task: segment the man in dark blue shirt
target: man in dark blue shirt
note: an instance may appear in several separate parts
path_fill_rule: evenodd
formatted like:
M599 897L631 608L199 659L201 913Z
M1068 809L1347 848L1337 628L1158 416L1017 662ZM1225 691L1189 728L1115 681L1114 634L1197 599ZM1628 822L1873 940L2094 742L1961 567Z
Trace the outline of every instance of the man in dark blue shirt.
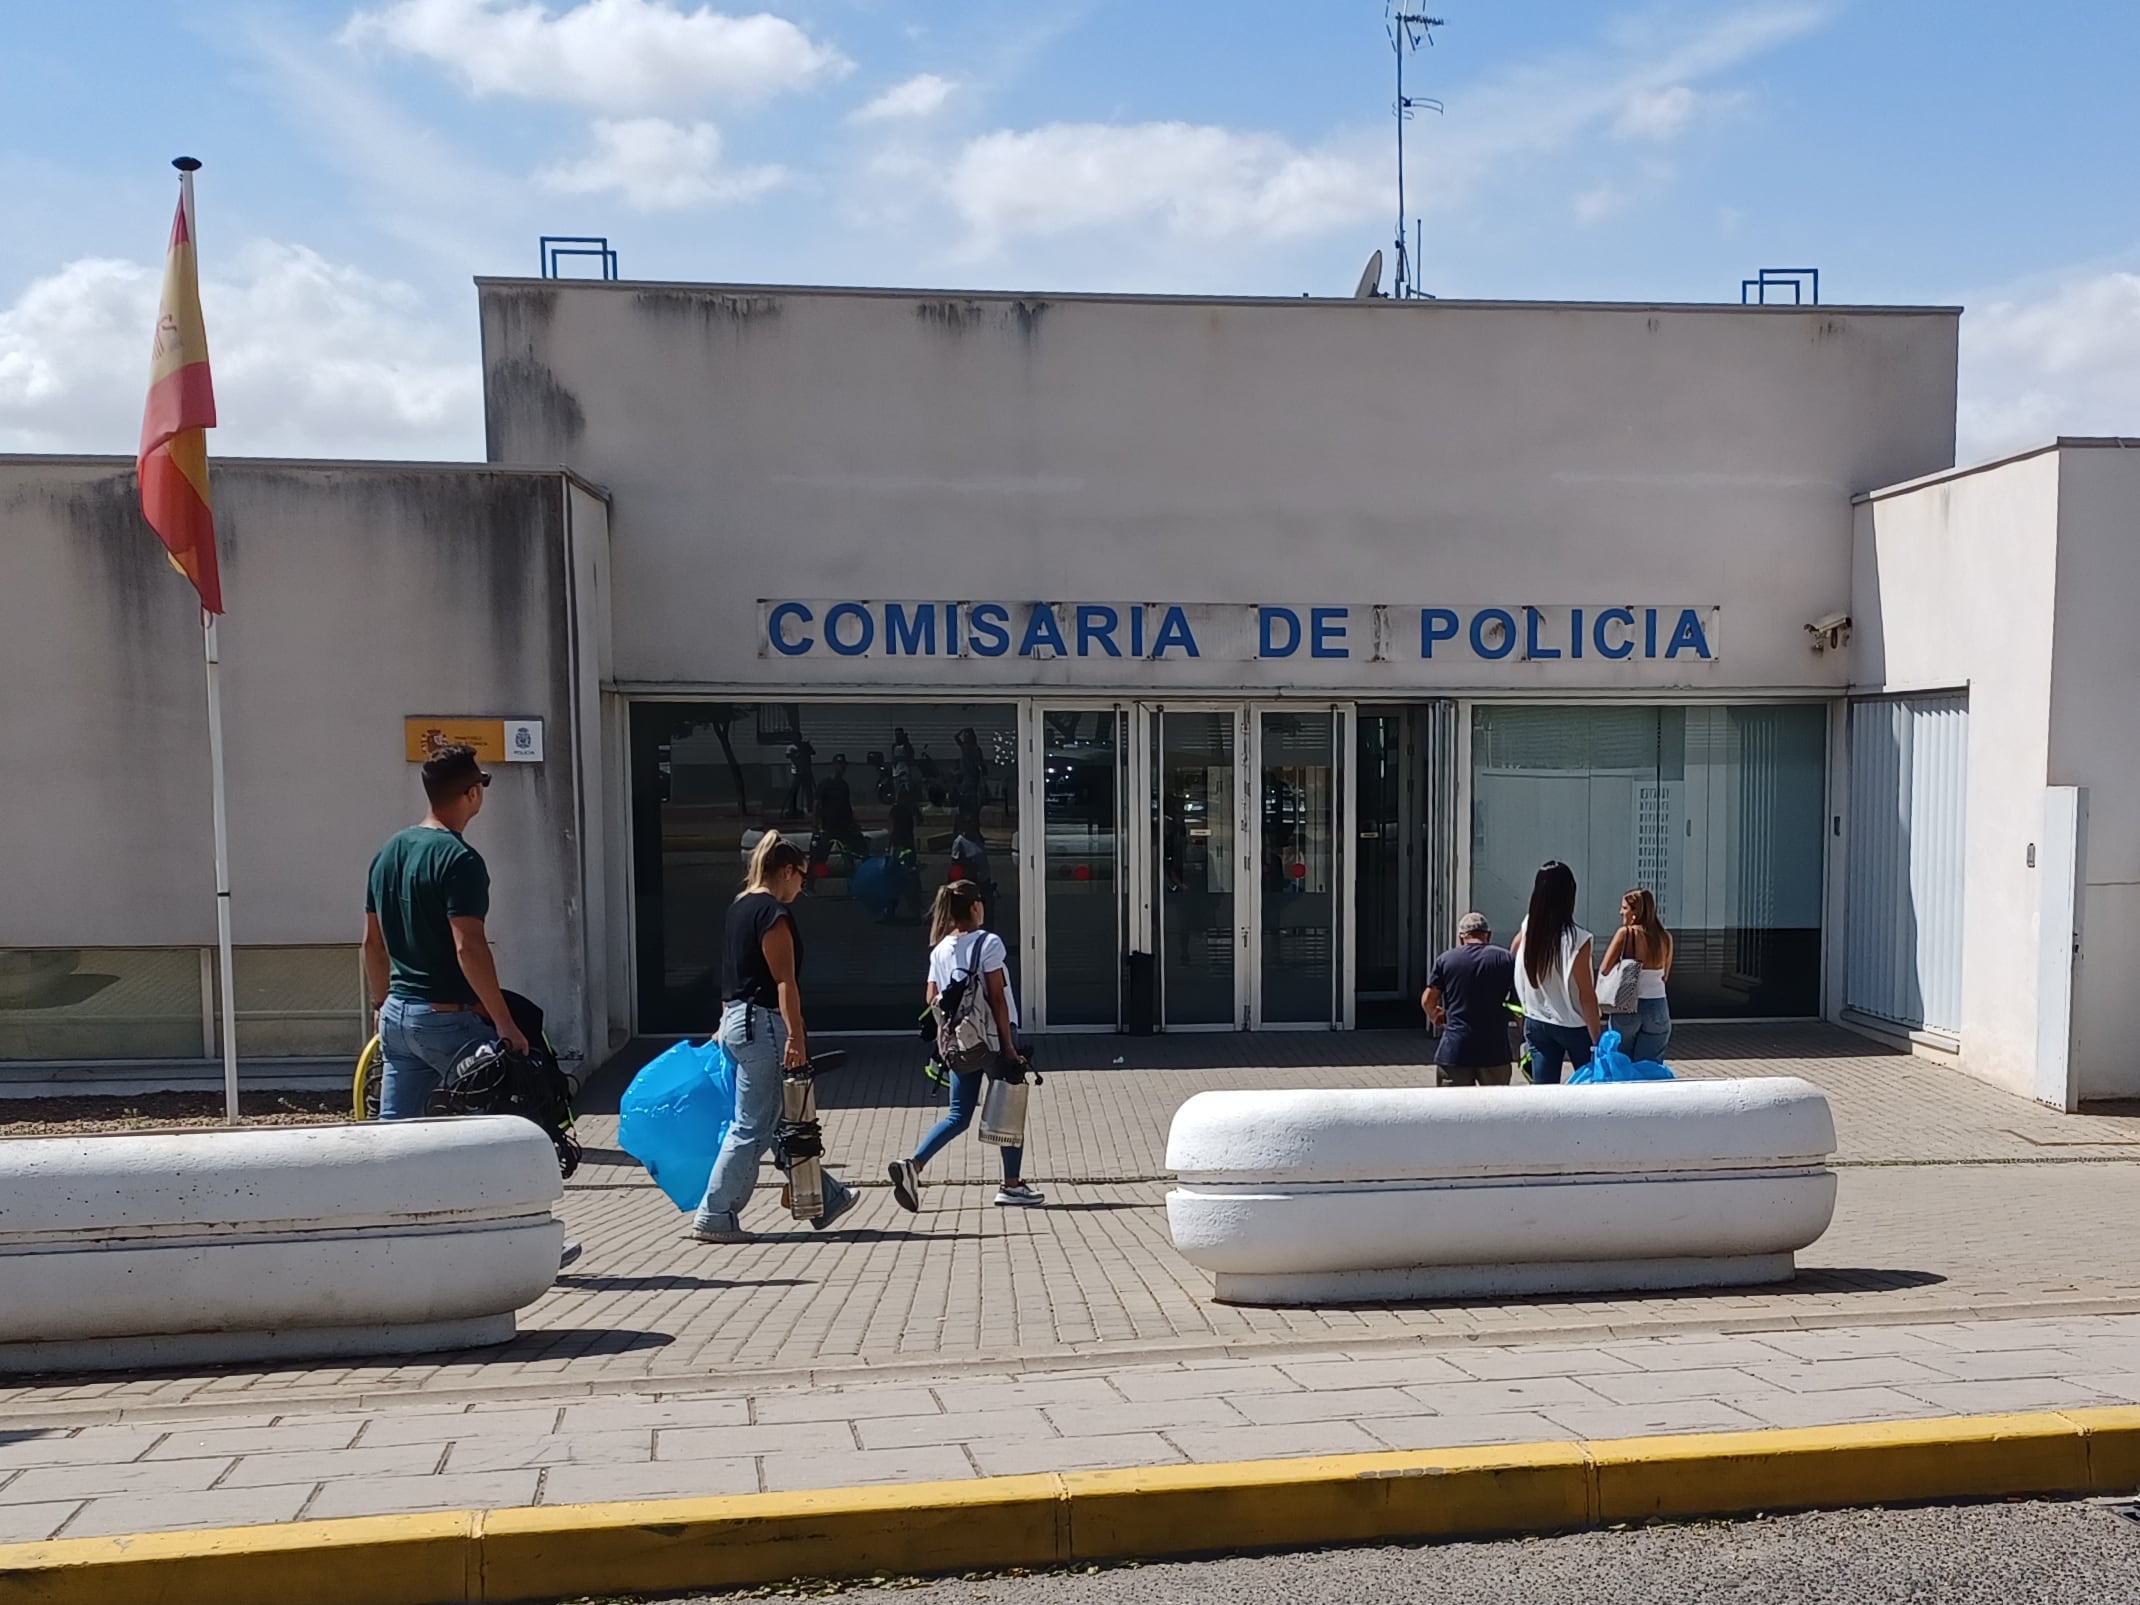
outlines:
M1483 913L1466 913L1457 926L1458 945L1437 958L1421 1001L1428 1018L1441 1032L1436 1055L1438 1086L1508 1086L1511 1076L1507 1003L1514 993L1514 959L1510 952L1492 942L1490 926Z

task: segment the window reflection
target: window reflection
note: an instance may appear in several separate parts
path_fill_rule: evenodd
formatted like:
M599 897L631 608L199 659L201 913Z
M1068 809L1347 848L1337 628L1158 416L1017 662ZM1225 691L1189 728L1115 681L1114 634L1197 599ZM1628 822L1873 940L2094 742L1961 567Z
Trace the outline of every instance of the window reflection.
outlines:
M1016 979L1019 947L1017 718L1014 705L967 703L681 703L634 705L633 736L642 1024L649 1031L705 1032L717 1023L723 918L751 851L767 828L807 841L811 879L796 912L806 951L804 990L808 1020L818 1030L908 1028L918 1017L925 966L927 908L938 886L959 877L987 887L989 926L1007 943Z

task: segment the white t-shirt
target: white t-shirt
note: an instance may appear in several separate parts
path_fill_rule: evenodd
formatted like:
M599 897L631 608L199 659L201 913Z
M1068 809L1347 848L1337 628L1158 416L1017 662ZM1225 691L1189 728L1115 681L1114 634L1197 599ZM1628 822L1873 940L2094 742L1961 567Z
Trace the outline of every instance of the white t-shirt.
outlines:
M1003 971L1008 1012L1014 1028L1020 1024L1017 1000L1007 967L1007 949L1001 938L986 930L979 932L954 932L936 945L929 957L928 979L940 996L969 966L980 975ZM981 1017L986 1041L992 1048L1001 1049L996 1021L984 993L975 1003Z
M1533 986L1527 971L1528 952L1520 948L1516 951L1515 982L1519 1002L1526 1017L1557 1025L1580 1029L1588 1027L1572 988L1572 976L1578 956L1592 940L1592 933L1572 925L1564 936L1557 964L1549 969L1541 983ZM1528 921L1517 932L1522 937Z

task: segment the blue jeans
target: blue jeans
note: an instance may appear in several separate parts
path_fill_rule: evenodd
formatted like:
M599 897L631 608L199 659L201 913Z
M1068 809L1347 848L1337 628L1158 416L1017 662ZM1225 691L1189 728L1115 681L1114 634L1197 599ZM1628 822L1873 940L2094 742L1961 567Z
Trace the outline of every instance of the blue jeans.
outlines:
M771 1149L781 1170L786 1166L778 1147L778 1130L783 1114L783 1060L788 1034L778 1010L731 1001L724 1006L717 1037L738 1066L734 1118L710 1174L707 1190L698 1212L698 1220L730 1227L754 1188L764 1153ZM828 1208L846 1192L843 1184L825 1173L821 1190Z
M1594 1047L1587 1027L1567 1027L1527 1017L1524 1023L1524 1039L1532 1048L1531 1075L1536 1084L1558 1084L1561 1080L1564 1061L1571 1069L1580 1069L1590 1061Z
M1662 1062L1664 1052L1672 1036L1672 1020L1667 999L1646 998L1638 1000L1636 1013L1612 1015L1607 1024L1621 1033L1623 1050L1631 1060Z
M497 1038L494 1028L472 1009L440 1011L426 1003L390 996L380 1011L379 1024L383 1064L380 1117L384 1120L422 1118L445 1074L472 1049Z
M969 1072L952 1072L950 1109L926 1136L912 1157L912 1163L919 1169L973 1123L981 1105L986 1078L985 1069ZM1022 1171L1022 1147L1001 1147L1003 1175L1006 1182L1020 1180Z

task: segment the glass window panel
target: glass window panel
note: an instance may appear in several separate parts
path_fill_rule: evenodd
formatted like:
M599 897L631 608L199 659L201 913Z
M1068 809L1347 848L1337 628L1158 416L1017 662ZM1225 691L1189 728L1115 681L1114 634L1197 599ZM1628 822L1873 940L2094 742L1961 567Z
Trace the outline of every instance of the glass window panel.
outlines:
M330 947L238 947L234 953L234 981L238 1019L238 1046L242 1057L355 1057L372 1030L364 1005L360 952L353 946Z
M1266 712L1260 716L1262 760L1261 1018L1270 1023L1326 1023L1332 1018L1338 949L1335 926L1334 714Z
M1044 712L1041 717L1045 736L1045 923L1049 1023L1112 1026L1118 1022L1121 969L1122 840L1119 808L1121 719L1113 709Z
M1234 1023L1236 927L1235 919L1234 716L1230 713L1165 711L1159 725L1160 844L1161 882L1159 905L1162 1008L1168 1025Z
M1675 1012L1688 1018L1817 1014L1824 843L1826 710L1816 704L1655 708L1476 708L1473 723L1472 882L1474 904L1511 933L1525 908L1535 868L1550 857L1567 861L1578 877L1581 922L1602 934L1617 925L1619 898L1630 886L1649 886L1677 943L1671 986Z
M73 1060L158 1058L199 1059L203 1056L202 967L199 948L169 949L0 949L0 1059Z
M805 1017L815 1030L904 1029L917 1021L925 976L927 908L937 888L956 873L988 886L988 923L1009 948L1014 985L1019 968L1017 715L1010 703L637 703L633 722L642 1025L650 1031L708 1032L719 1019L722 928L751 851L766 829L778 829L809 844L813 873L795 913L805 949Z

